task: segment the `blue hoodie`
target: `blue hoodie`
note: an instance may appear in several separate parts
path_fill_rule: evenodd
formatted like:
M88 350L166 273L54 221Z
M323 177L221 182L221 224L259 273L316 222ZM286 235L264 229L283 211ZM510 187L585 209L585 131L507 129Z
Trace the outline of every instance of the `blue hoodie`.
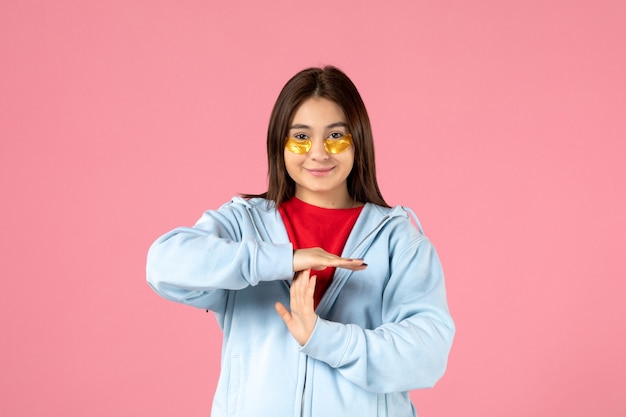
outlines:
M166 299L213 311L224 334L220 375L212 409L212 416L324 417L351 416L416 416L415 410L409 398L409 390L433 386L444 373L454 333L454 325L448 310L442 269L433 245L411 222L403 207L386 208L367 203L364 207L346 243L342 257L365 258L368 268L357 272L337 268L332 283L315 311L319 317L312 335L303 347L293 339L274 307L276 300L289 307L289 286L294 274L292 263L293 249L278 210L268 200L235 198L217 210L205 212L193 228L181 227L163 235L149 249L147 267L148 284Z

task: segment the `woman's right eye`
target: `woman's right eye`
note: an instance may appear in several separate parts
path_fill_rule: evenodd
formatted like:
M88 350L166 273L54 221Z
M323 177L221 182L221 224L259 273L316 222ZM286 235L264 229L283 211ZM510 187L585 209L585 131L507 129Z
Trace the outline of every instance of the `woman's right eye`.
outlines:
M308 139L306 134L300 133L293 135L294 138L300 140L304 140Z

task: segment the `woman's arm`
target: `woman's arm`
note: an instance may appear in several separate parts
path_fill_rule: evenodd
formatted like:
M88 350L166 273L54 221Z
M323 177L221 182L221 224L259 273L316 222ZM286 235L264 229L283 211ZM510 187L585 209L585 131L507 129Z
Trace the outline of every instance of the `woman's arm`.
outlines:
M354 324L344 324L317 318L313 331L302 348L302 352L335 368L347 379L366 390L383 393L402 391L433 386L444 373L455 329L447 307L443 274L439 260L433 247L427 239L421 238L392 259L392 275L383 296L383 325L371 330L364 329ZM307 304L302 296L292 301L292 316L310 317L311 312L306 309Z
M292 255L293 251L291 243L275 244L262 241L256 234L252 221L230 205L225 205L219 211L207 211L194 227L180 227L158 238L149 249L147 261L147 279L150 286L164 298L198 307L212 309L223 297L223 290L236 290L255 285L262 281L285 280L293 277Z

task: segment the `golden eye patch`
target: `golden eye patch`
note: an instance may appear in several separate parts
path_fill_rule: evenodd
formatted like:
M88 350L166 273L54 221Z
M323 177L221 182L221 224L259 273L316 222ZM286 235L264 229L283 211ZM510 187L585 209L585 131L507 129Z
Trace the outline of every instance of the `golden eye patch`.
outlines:
M338 139L329 138L324 140L324 149L330 154L338 154L346 150L353 145L352 137L350 134L346 134ZM311 139L298 139L291 137L287 137L285 144L285 148L291 152L297 154L305 154L309 152L312 146L312 142Z

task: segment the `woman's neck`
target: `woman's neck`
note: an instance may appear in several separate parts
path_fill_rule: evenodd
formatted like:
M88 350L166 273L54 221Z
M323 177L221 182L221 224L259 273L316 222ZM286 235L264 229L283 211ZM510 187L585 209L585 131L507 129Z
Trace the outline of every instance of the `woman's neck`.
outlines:
M316 193L296 189L295 197L308 204L323 208L328 208L341 209L357 207L361 205L360 203L356 201L349 195L347 191L340 193L326 193L314 192Z

